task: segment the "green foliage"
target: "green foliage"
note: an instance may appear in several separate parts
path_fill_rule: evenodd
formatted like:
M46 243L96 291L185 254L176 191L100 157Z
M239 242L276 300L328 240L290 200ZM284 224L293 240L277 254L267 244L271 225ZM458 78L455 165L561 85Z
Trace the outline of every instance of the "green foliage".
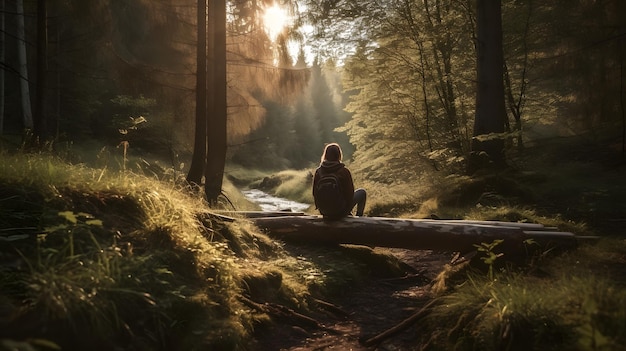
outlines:
M494 280L494 273L493 269L497 259L503 256L505 254L493 252L495 251L493 250L505 240L500 239L496 239L490 243L484 243L484 242L479 245L474 245L476 248L479 255L483 255L479 258L488 266L488 272L487 274L490 280Z
M590 132L596 137L604 135L617 136L617 133L603 130L621 124L621 114L619 105L620 72L623 61L619 53L623 43L611 33L610 28L614 26L624 26L624 18L615 14L625 10L624 3L617 1L610 1L604 4L594 3L575 3L559 1L554 3L532 4L531 33L539 32L542 40L537 40L534 34L527 39L532 54L546 52L546 59L531 60L531 75L529 79L545 77L549 74L549 79L541 79L531 85L532 89L529 93L542 99L529 99L528 113L536 109L547 112L536 114L542 118L529 126L539 131L544 124L552 119L554 127L561 131ZM510 11L508 18L518 17L520 12ZM568 16L553 16L567 10ZM553 52L558 46L558 54Z
M346 109L353 113L353 117L342 130L346 130L356 148L355 161L366 171L372 168L369 163L384 154L389 161L376 169L381 173L393 173L403 178L436 167L458 170L469 144L467 132L471 125L473 92L467 90L468 73L474 69L474 59L468 52L474 51L465 29L468 25L464 7L451 3L446 5L434 4L427 9L425 4L408 2L401 6L397 4L377 4L372 6L389 6L382 10L386 15L373 21L376 25L367 31L377 44L375 50L360 46L354 55L347 60L343 72L343 86L354 92ZM434 19L433 12L445 15Z
M150 152L162 158L171 157L173 146L177 137L177 133L172 115L163 109L154 98L147 98L140 94L139 96L118 95L110 101L114 105L112 117L107 128L110 134L106 139L114 139L118 148L122 149L124 158L124 168L128 159L129 149L145 149L144 153Z
M396 2L346 1L341 6L349 6L353 11L342 11L332 3L323 8L311 1L310 7L319 11L310 15L325 26L320 32L328 48L350 40L349 54L342 69L342 84L351 97L345 109L354 115L340 130L348 133L356 150L353 167L369 178L378 181L386 175L391 179L406 179L424 171L462 172L470 145L474 112L475 76L475 44L472 38L475 25L474 12L463 4L452 2L423 3L419 2ZM506 143L509 160L516 163L524 146L559 135L588 133L588 142L610 137L617 143L622 122L619 99L619 39L606 31L610 27L592 25L596 23L610 23L618 27L625 21L614 15L625 7L618 1L611 1L605 5L561 2L552 4L511 1L504 1L502 5L505 58L506 62L508 119L506 132L480 137L486 140L503 138ZM563 11L571 14L551 21L554 14ZM366 35L368 40L355 40ZM543 152L539 151L533 156L540 157Z

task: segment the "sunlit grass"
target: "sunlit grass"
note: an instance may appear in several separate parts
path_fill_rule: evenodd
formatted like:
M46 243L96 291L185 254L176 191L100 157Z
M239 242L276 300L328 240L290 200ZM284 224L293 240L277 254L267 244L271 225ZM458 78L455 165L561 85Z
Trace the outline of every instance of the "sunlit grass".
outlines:
M151 349L166 349L204 345L208 348L235 349L245 345L256 323L265 318L261 312L251 310L243 305L240 298L247 291L245 280L254 275L270 281L273 276L281 276L277 290L270 298L296 306L303 306L309 287L307 276L315 267L299 264L277 244L246 223L223 223L201 213L210 210L200 196L196 196L174 175L164 180L151 173L146 176L129 171L115 172L68 164L53 156L40 154L0 154L0 213L2 258L16 265L4 267L0 287L0 300L13 311L10 318L3 315L0 320L11 321L4 334L44 340L63 346L71 342L73 346L98 341L110 346L135 347L146 344ZM33 316L40 316L38 324L24 325ZM90 330L73 338L76 331Z
M11 271L17 282L4 282L27 303L20 310L17 321L33 313L45 316L32 332L38 335L51 322L59 328L80 329L86 326L94 332L93 338L103 338L114 330L122 334L129 333L141 335L134 342L148 342L163 346L173 334L183 333L183 329L174 328L171 333L165 331L174 323L183 328L189 319L205 318L209 327L221 327L225 320L224 311L239 309L235 298L238 290L235 259L228 247L212 236L213 228L202 226L196 215L205 204L198 198L185 195L176 183L165 183L129 172L109 173L104 169L93 169L79 165L69 165L51 156L21 154L17 155L2 155L1 181L6 198L2 199L3 224L12 230L6 249L28 269ZM145 336L156 340L142 340L142 325L148 322L165 335ZM179 313L171 308L191 303L203 316L189 307L190 315L174 317ZM240 338L245 335L244 320L228 325L239 325L238 331L229 333ZM32 227L19 229L23 216L31 216ZM66 342L60 332L60 344ZM193 337L190 333L179 338Z
M277 196L288 198L299 202L313 204L312 191L312 170L289 170L280 172L276 175L281 179L280 185L275 190Z
M231 165L226 167L225 173L227 178L233 183L238 186L246 187L264 178L264 177L271 176L272 172L265 171L256 169L250 169L235 165Z
M581 235L589 234L590 228L583 222L576 222L565 219L558 214L550 216L543 214L538 214L537 211L527 207L521 207L513 205L507 206L478 206L465 211L463 215L463 219L472 220L489 220L511 222L534 223L538 223L548 227L558 228L561 231L567 231Z

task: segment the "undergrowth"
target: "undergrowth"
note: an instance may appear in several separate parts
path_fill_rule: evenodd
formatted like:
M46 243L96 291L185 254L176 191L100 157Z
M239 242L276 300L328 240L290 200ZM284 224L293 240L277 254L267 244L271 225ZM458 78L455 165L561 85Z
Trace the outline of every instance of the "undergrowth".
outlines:
M431 350L624 350L626 343L623 332L626 327L626 294L623 267L617 262L625 260L626 242L622 239L606 239L597 245L586 245L577 250L551 258L532 271L523 272L512 269L502 270L492 277L471 268L461 283L450 288L449 292L439 297L439 302L423 325L429 326L430 339L426 338L425 342Z

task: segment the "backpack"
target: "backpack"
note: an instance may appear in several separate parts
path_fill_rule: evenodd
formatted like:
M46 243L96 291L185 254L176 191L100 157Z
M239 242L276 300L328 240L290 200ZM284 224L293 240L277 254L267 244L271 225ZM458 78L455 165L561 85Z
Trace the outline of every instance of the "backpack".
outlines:
M336 173L329 173L325 174L321 173L321 176L316 185L315 192L315 205L323 216L334 217L340 217L346 215L346 205L344 196L342 190L341 183Z

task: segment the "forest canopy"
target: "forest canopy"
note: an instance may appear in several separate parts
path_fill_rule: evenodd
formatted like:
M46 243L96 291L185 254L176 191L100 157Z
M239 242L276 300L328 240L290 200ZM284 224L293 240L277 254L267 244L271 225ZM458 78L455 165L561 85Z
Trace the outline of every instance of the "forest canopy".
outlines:
M278 169L311 167L326 142L338 141L345 147L347 159L368 178L388 183L398 179L419 178L422 171L464 172L476 136L473 130L476 114L478 1L413 1L409 0L357 1L302 0L298 1L236 1L227 3L228 161L246 166ZM4 139L18 146L27 130L46 141L63 142L93 141L110 149L126 141L131 149L154 153L156 157L188 163L194 127L197 4L191 0L76 1L21 1L2 3L2 95L0 127ZM591 143L603 143L623 158L626 122L624 115L624 47L625 33L624 4L620 1L562 1L544 2L503 0L501 5L504 100L506 108L503 133L478 136L478 140L503 140L508 160L517 160L526 148L554 138L577 136ZM282 9L286 27L270 32L263 21L266 9Z

